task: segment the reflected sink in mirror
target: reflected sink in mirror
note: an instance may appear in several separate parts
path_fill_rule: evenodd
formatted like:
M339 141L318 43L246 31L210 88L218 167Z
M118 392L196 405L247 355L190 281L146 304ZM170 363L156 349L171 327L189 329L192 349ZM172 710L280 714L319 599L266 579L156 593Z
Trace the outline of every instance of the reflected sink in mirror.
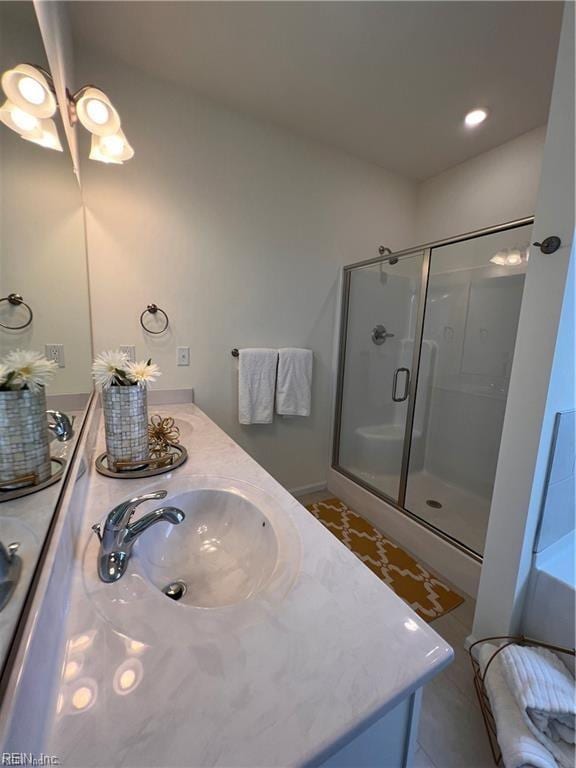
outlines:
M139 539L132 555L138 558L143 574L158 589L164 591L170 588L174 599L181 604L208 608L231 605L243 601L261 591L269 582L278 558L278 544L272 524L263 512L251 501L235 492L215 489L201 489L171 497L169 504L185 511L186 519L178 526L162 523L157 524Z
M0 541L6 550L11 543L19 543L15 554L19 561L16 583L5 587L9 592L9 598L0 613L0 669L2 660L9 646L16 627L16 621L18 617L33 574L39 544L37 535L28 525L14 517L8 516L0 516ZM0 584L0 593L3 588Z

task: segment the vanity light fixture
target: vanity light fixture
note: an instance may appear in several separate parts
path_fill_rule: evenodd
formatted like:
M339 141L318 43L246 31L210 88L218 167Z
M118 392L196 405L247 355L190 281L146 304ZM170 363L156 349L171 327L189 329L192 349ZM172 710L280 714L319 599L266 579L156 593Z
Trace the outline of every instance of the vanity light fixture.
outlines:
M3 73L1 80L2 88L7 98L0 110L0 121L27 140L53 150L63 151L55 123L52 118L56 111L57 104L51 75L40 67L27 64L21 64Z
M90 159L97 160L105 163L120 164L133 157L134 151L127 141L123 132L120 128L116 133L104 136L92 135L91 144Z
M470 128L475 127L479 125L485 121L488 115L487 109L482 108L477 108L467 113L464 120L466 126Z
M90 159L110 164L122 164L134 156L134 151L121 128L120 116L107 95L101 90L92 85L88 85L83 87L71 97L72 106L71 111L72 123L77 119L92 135L91 142Z
M2 74L1 81L2 88L7 98L0 108L0 121L24 139L50 149L63 151L56 125L53 119L58 107L54 85L51 74L38 65L19 64ZM107 95L100 89L92 85L86 85L72 95L67 92L68 113L71 126L79 121L92 135L90 158L106 163L122 164L134 156L134 152L121 128L120 116Z
M121 123L119 115L106 94L95 86L84 86L72 97L75 104L77 117L84 127L93 135L104 136L115 134L120 128Z
M16 106L37 118L52 118L57 110L57 105L53 83L50 74L38 66L27 64L20 64L13 68L3 73L1 81L2 88L8 100Z

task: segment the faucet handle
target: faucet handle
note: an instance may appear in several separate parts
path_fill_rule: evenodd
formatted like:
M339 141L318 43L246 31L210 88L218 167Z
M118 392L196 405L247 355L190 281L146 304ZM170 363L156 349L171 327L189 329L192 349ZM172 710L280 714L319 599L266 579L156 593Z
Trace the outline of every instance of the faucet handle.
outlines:
M102 536L101 525L100 523L96 523L91 526L91 530L96 534L100 542L102 541Z
M55 435L60 442L66 442L74 435L73 426L75 420L74 416L70 417L66 414L57 410L47 410L46 412L48 419L48 427Z
M106 528L112 527L115 528L127 526L137 507L144 502L150 500L164 499L167 495L167 490L160 490L151 493L143 494L121 503L114 508L109 514L106 520Z
M0 557L2 561L6 564L10 564L14 557L20 546L20 542L13 542L6 546L5 547L1 541L0 543Z

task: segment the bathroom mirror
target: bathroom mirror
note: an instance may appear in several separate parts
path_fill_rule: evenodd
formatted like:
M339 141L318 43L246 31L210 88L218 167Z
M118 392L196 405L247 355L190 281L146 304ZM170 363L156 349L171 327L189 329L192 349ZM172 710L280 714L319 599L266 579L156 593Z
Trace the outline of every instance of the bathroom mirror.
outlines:
M92 389L90 376L91 342L87 266L81 193L59 117L54 115L62 151L54 150L23 139L6 125L0 123L0 300L0 361L17 351L40 353L57 360L57 366L45 388L46 400L37 416L48 421L49 480L40 482L39 475L30 475L21 483L2 482L0 489L0 670L8 653L61 492ZM34 64L50 70L32 2L0 3L0 73L22 63ZM4 385L0 390L5 406L0 417L0 440L4 441L2 459L5 467L7 453L17 453L8 442L16 415L7 405L9 392ZM27 402L26 418L31 418L32 408ZM24 489L35 492L16 497Z

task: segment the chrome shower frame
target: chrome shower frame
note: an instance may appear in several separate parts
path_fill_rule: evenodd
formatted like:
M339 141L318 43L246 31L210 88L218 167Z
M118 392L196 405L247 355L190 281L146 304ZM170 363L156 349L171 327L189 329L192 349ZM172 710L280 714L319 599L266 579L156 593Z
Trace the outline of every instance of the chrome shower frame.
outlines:
M336 392L331 468L345 477L412 519L462 551L478 562L482 563L483 557L444 531L426 521L405 507L417 390L430 272L431 254L434 249L533 224L535 216L531 216L498 225L427 243L423 245L390 253L347 265L343 269ZM349 313L351 273L357 269L391 262L395 264L399 260L421 255L423 259L417 309L412 368L410 379L407 416L404 437L398 498L393 498L374 486L350 472L339 464L340 440L346 355L346 345Z

